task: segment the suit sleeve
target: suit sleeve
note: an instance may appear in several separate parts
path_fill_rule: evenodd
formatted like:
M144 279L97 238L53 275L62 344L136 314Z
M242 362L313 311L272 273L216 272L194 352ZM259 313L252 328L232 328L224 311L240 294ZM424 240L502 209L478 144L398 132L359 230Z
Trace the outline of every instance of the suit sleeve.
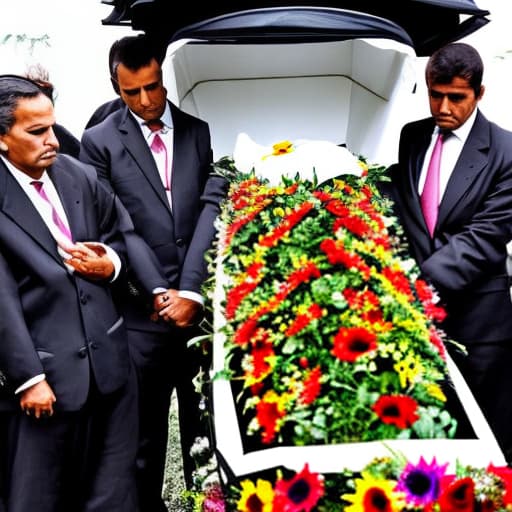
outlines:
M201 197L201 208L197 223L184 261L180 278L179 289L201 293L202 285L208 274L208 262L206 256L212 247L217 231L215 223L220 212L221 204L226 197L229 184L225 178L214 171L208 124L203 123L203 131L201 137L203 144L203 159L205 170L208 176Z
M27 327L20 299L17 288L17 284L4 257L0 252L0 297L0 331L1 335L0 352L0 371L6 379L6 384L13 391L33 377L45 373Z

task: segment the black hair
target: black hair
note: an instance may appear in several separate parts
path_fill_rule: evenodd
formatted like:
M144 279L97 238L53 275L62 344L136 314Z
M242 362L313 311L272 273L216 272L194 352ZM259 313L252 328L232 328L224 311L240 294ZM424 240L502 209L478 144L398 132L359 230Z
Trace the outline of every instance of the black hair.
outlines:
M127 68L133 71L136 71L143 67L147 66L154 59L161 65L165 57L165 48L164 46L145 34L141 34L134 36L126 36L114 42L111 47L109 53L109 68L111 81L115 91L119 94L119 88L117 82L117 68L121 63Z
M481 58L476 49L465 43L452 43L439 49L433 53L427 63L425 74L427 81L433 84L446 84L451 83L454 78L459 77L467 80L469 84L474 91L476 97L480 97L484 66Z
M43 93L37 83L25 77L16 75L0 75L0 135L5 135L15 123L15 114L20 98L33 98Z

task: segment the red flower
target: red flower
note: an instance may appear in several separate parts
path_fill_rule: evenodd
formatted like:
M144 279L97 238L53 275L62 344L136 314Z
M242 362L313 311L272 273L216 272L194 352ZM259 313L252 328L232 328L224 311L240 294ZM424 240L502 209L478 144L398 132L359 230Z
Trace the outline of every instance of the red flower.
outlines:
M259 245L266 247L270 247L276 244L280 238L281 238L303 219L303 217L315 206L311 203L305 202L287 216L270 232L261 238Z
M292 336L296 334L309 325L314 319L319 319L322 315L322 311L321 307L316 304L312 304L308 309L306 313L302 314L298 314L297 316L290 326L286 329L285 334L287 336Z
M358 357L376 349L377 345L377 340L376 335L364 328L358 327L351 328L341 327L338 332L334 337L334 347L331 351L332 354L342 361L354 362Z
M429 329L430 340L433 345L435 346L443 360L446 360L446 349L443 342L439 332L433 325Z
M304 380L304 388L300 395L300 402L306 405L312 403L319 396L321 388L320 379L321 375L321 371L319 365L309 372Z
M271 443L274 439L275 435L278 430L278 420L285 416L285 410L281 408L278 402L271 399L267 401L265 395L260 402L259 401L256 407L256 415L258 423L263 428L262 441L265 444Z
M234 318L236 311L243 299L257 287L261 279L262 275L260 272L263 267L262 263L252 263L247 269L245 279L236 286L235 286L229 290L226 295L226 304L225 313L227 318L230 319Z
M399 292L407 296L412 298L412 293L409 280L405 274L401 271L393 270L388 267L382 268L382 273L392 284L397 290Z
M309 512L313 510L318 501L324 495L324 480L322 475L310 472L307 462L301 472L296 474L289 480L280 479L276 482L273 509L274 512Z
M403 395L382 395L376 402L372 408L379 417L383 423L393 425L401 429L408 428L419 419L417 412L417 402L411 397Z
M251 341L252 347L251 355L252 363L252 370L251 374L254 379L259 379L268 374L271 368L270 364L268 362L268 358L274 356L273 344L268 332L267 332L262 329L258 329L255 334L255 338Z
M440 512L473 512L475 503L474 489L475 485L473 481L470 477L466 477L454 481L442 490L441 494L438 501L440 508Z

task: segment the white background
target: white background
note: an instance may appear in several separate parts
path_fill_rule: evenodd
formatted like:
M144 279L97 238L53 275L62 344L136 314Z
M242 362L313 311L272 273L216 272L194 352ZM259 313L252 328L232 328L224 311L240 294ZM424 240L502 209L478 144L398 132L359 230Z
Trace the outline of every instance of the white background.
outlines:
M56 112L58 120L79 137L92 111L100 104L115 97L108 78L108 49L114 40L134 32L128 27L116 27L104 26L101 22L112 10L111 6L103 4L98 0L0 0L0 73L24 73L29 64L39 62L47 68L57 91ZM484 80L487 90L480 107L491 119L512 130L512 0L475 0L478 7L489 10L491 22L465 40L479 49L486 64ZM11 37L5 44L1 44L8 34L39 38L48 34L49 48L38 43L32 52L28 41L18 41ZM418 93L419 111L427 106L427 97ZM418 85L423 86L422 60L418 61Z

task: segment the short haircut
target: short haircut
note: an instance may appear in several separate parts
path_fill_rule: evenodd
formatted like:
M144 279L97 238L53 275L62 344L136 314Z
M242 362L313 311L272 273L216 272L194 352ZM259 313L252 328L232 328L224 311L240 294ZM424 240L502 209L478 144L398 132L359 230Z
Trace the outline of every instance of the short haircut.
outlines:
M111 47L109 53L109 69L111 78L117 80L117 67L121 63L130 70L136 71L142 67L149 65L153 58L161 65L165 57L165 47L143 33L135 36L126 36L114 42Z
M483 62L477 50L471 46L465 43L451 43L439 49L431 55L427 63L425 74L427 81L433 84L446 84L451 83L454 78L459 77L467 80L477 97L480 95L484 68Z
M15 112L17 108L19 100L23 98L32 98L44 93L37 83L25 77L16 75L0 75L0 135L5 135L15 123Z

